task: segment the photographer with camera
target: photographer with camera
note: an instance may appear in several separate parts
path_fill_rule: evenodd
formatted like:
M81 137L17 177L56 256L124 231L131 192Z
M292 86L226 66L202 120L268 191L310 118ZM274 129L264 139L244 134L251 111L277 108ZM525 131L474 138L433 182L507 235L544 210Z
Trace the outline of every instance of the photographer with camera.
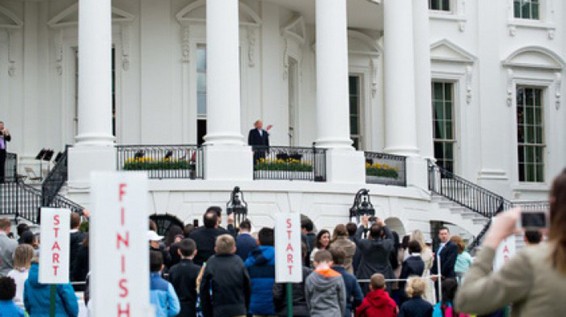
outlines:
M566 292L566 229L566 173L566 169L553 181L549 199L550 204L549 221L549 227L546 220L548 216L547 212L515 209L507 211L496 217L484 240L473 264L465 277L456 297L456 309L463 313L486 314L512 304L512 316L566 316L566 302L563 297ZM495 273L492 268L497 248L502 241L516 232L518 222L524 230L532 230L536 228L540 231L548 231L548 241L522 249Z
M394 248L393 234L382 219L376 218L374 223L370 225L370 217L364 214L361 218L361 224L356 233L356 241L357 247L360 251L361 255L361 260L356 272L357 279L369 280L374 273L382 273L386 279L394 279L395 277L390 261L390 255ZM365 294L369 291L369 283L360 283ZM362 235L367 229L369 232L368 239L362 239ZM391 283L387 283L389 291L391 288Z
M4 127L4 122L0 121L0 183L4 183L5 173L5 165L7 150L7 142L11 140L11 136L9 130Z

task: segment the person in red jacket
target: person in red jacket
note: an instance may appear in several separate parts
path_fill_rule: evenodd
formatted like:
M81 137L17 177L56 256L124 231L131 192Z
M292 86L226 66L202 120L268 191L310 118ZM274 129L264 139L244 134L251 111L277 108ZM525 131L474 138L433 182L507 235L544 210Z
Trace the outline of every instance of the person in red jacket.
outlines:
M356 316L363 317L372 317L376 316L385 317L396 317L398 310L395 302L385 290L385 279L384 275L378 273L372 275L370 281L370 290L364 299L362 303L356 310Z

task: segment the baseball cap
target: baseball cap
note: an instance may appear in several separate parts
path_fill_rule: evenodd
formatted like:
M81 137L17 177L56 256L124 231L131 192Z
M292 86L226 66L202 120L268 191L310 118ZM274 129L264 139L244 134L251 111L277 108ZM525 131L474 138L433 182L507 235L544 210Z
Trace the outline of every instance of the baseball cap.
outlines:
M147 237L148 241L159 241L163 240L164 237L157 234L155 231L149 230L147 233Z

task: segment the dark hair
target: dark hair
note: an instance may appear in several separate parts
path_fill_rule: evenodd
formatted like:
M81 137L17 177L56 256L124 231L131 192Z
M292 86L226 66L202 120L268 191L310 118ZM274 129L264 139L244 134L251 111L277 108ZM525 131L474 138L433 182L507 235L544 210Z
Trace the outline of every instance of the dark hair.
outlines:
M303 219L301 222L301 226L302 230L303 228L308 232L309 232L313 231L314 227L314 226L313 222L310 219L306 218L308 219Z
M410 241L410 237L409 235L405 235L405 237L404 235L401 241L401 247L404 249L408 249L409 241Z
M408 247L409 253L420 253L422 249L421 250L421 246L419 242L415 240L412 240L408 242Z
M330 232L328 230L324 229L322 230L320 230L316 236L315 242L315 246L320 249L323 247L320 241L321 239L324 234L328 234L330 240Z
M33 245L34 241L35 241L35 237L34 233L30 230L26 231L24 231L20 237L20 241L19 239L20 244L26 244Z
M303 259L307 257L308 249L308 248L305 242L301 242L301 254Z
M70 216L70 225L71 229L73 229L79 227L81 223L81 215L76 212L72 212Z
M373 223L375 224L372 224L369 231L370 233L370 237L374 238L372 239L377 239L382 237L384 231L381 225L377 223Z
M251 222L247 219L246 219L242 221L239 226L240 229L244 229L248 231L252 230L251 229Z
M441 230L446 230L449 234L450 232L450 231L448 227L444 226L443 226L439 228L438 232L443 231Z
M23 233L30 230L29 226L25 223L19 223L17 227L17 234L20 238L21 237Z
M218 220L218 216L216 212L214 211L208 211L204 214L203 219L203 223L206 229L207 228L214 228L217 226Z
M206 213L212 212L216 213L217 217L220 218L222 213L222 208L218 206L210 206L206 211Z
M345 225L343 224L338 224L334 229L333 233L332 238L333 241L337 239L339 237L348 237L349 235Z
M16 287L15 280L10 277L6 276L4 277L0 277L0 300L11 300L15 297L16 291Z
M161 253L162 252L150 250L150 272L158 272L162 269L163 261L163 257Z
M172 225L167 232L167 235L165 241L165 245L168 246L169 246L175 242L175 240L176 236L180 235L184 235L184 231L183 230L180 226L176 225Z
M262 228L258 233L258 238L260 245L265 246L273 246L274 244L274 230L270 228Z
M320 263L323 262L329 262L333 260L332 254L329 251L325 250L320 250L316 252L314 256L314 262Z
M542 235L539 231L535 230L528 230L526 231L525 232L525 237L528 243L532 244L536 244L540 243L542 239Z
M329 251L331 253L334 264L339 265L343 265L345 261L346 255L343 249L341 248L330 248Z
M185 238L178 243L178 246L181 253L184 257L188 257L192 255L196 249L196 244L194 240L189 238Z
M185 237L188 237L190 234L195 228L193 224L188 224L186 225L185 225L183 229L183 233Z
M357 225L355 223L351 222L347 224L346 223L346 228L350 237L354 236L357 230Z

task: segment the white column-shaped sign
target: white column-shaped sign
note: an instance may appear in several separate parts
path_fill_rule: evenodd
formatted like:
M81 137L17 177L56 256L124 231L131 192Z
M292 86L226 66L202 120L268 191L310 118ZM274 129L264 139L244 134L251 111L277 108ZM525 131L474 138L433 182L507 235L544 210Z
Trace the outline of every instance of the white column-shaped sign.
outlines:
M69 282L70 242L70 211L67 209L45 208L41 208L40 253L39 278L39 282L43 284L61 284Z
M275 218L276 222L275 229L275 255L276 283L298 283L302 282L302 269L301 246L301 237L300 214L296 213L278 213Z
M125 317L146 316L149 308L149 258L147 236L148 224L147 205L147 175L143 173L125 172L121 173L111 172L93 172L91 177L92 213L90 221L90 244L91 296L94 305L92 309L93 316L106 316Z

